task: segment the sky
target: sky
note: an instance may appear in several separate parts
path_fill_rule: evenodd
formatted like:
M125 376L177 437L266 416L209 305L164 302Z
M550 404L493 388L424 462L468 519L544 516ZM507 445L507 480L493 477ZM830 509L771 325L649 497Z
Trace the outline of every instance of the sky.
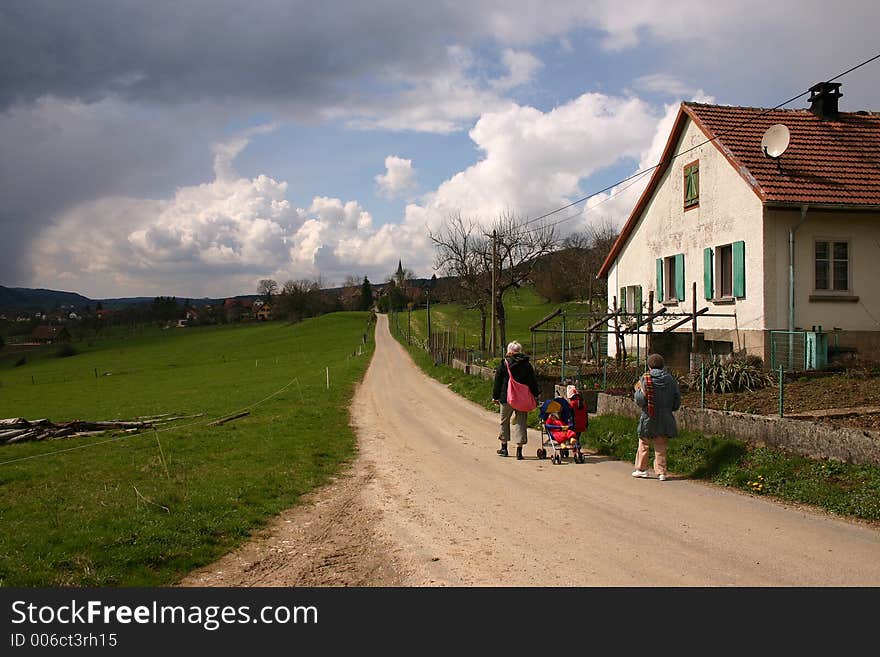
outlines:
M504 211L529 220L588 196L588 200L551 217L561 237L603 221L622 226L647 181L614 185L657 162L682 100L769 108L879 53L880 4L873 0L724 1L668 0L490 0L448 1L151 0L4 0L0 5L0 285L75 291L92 298L165 295L194 298L255 294L259 280L319 279L328 288L353 277L383 283L399 263L421 277L438 272L430 236L457 214L487 227ZM841 110L880 110L879 60L841 78ZM807 108L806 96L787 107Z

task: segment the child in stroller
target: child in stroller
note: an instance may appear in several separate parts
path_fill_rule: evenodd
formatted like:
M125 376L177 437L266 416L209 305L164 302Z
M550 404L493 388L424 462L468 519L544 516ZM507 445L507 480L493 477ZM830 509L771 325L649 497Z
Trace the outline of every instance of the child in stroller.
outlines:
M538 449L538 458L542 459L547 457L547 448L552 449L551 463L556 464L561 464L563 458L568 458L570 449L576 463L584 463L584 458L580 448L579 433L575 431L574 414L568 401L563 397L557 397L543 402L540 408L539 413L543 431L542 447Z
M572 410L574 416L573 427L573 431L577 434L578 442L580 442L580 435L587 430L588 424L588 413L586 404L575 385L568 385L566 389L566 397Z

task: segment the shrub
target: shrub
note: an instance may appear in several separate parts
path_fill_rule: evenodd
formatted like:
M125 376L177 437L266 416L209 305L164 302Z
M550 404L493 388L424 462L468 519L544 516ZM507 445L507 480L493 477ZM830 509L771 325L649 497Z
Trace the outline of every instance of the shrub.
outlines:
M25 365L27 361L26 356L23 356L17 360L14 365L14 367L19 367Z
M54 355L59 358L64 358L73 356L78 353L76 349L71 344L67 343L62 343L57 350Z
M733 359L726 362L716 358L704 365L703 372L703 382L706 392L715 393L721 393L745 391L751 391L762 388L772 386L774 382L773 376L761 368L762 363L760 359L748 357L744 359ZM688 382L690 388L699 389L700 383L700 372L695 372Z

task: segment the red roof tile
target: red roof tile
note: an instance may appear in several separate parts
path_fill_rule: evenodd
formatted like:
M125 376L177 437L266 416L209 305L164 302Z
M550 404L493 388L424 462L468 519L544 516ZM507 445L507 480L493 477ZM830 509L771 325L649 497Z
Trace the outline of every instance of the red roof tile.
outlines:
M822 120L807 110L770 110L754 108L683 103L683 110L711 137L718 137L719 146L726 155L745 167L759 185L758 195L767 203L800 203L880 206L880 113L840 113L838 121ZM790 146L777 161L767 157L761 152L761 138L768 127L778 123L786 125L790 132Z

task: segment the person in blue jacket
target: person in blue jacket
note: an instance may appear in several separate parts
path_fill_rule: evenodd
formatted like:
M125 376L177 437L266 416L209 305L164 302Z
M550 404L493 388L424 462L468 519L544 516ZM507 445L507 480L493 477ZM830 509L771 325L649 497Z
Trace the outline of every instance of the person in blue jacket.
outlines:
M635 469L632 473L633 477L648 478L647 468L650 448L654 447L654 471L660 481L667 480L667 447L668 439L677 436L677 425L673 412L679 409L681 402L681 395L677 381L666 369L663 357L656 353L648 356L647 362L648 370L635 384L634 401L642 409L637 428L639 444L635 461Z

